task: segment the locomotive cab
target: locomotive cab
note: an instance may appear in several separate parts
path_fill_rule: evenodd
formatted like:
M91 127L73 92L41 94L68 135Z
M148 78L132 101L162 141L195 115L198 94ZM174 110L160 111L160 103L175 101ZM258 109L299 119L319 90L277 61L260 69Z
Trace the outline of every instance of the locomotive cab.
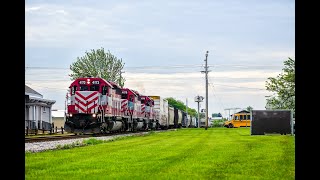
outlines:
M108 110L106 107L108 104L110 93L112 89L112 85L103 79L101 78L93 78L78 78L69 86L70 98L68 101L67 107L65 127L66 132L79 133L99 133L100 129Z

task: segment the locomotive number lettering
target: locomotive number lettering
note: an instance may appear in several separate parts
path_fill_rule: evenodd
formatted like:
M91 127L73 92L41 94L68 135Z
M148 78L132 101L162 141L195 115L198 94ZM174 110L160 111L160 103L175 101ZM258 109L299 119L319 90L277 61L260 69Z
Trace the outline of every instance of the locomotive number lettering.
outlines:
M79 84L86 84L86 81L79 81Z
M92 81L92 84L99 84L99 81Z
M122 91L122 94L127 94L127 91Z

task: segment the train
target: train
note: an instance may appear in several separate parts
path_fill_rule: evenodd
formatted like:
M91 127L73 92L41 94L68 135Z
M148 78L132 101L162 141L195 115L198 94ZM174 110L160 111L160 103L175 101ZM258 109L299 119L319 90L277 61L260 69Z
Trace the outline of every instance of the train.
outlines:
M153 96L144 95L133 89L120 87L117 83L97 77L83 77L75 79L70 85L66 98L66 108L64 130L69 133L82 134L95 133L93 134L132 131L144 131L175 128L190 127L196 127L196 120L192 117L181 110L174 107L169 106L168 102L164 97L151 95Z

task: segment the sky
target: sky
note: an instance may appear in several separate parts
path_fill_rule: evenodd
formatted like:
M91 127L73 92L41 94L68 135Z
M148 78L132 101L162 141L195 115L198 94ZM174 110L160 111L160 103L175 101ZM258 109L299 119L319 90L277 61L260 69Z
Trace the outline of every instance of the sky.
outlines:
M124 67L122 76L126 79L125 86L146 95L158 95L164 97L172 97L187 104L191 108L198 110L198 105L193 99L198 95L206 97L206 83L204 71L206 52L208 51L207 63L209 67L208 80L208 114L219 113L226 117L235 110L224 110L231 108L239 108L243 109L249 106L256 110L265 110L266 98L274 93L266 91L266 82L269 77L274 77L283 72L284 62L289 57L295 59L295 1L289 0L278 1L274 0L265 1L251 0L202 0L198 1L186 0L107 0L94 0L90 1L80 0L65 1L61 0L44 1L38 0L27 0L25 4L25 84L42 94L45 99L56 100L53 109L65 110L65 98L67 90L72 81L68 75L72 72L68 69L71 64L91 50L103 48L109 51L124 63ZM200 110L205 108L205 99L200 104Z

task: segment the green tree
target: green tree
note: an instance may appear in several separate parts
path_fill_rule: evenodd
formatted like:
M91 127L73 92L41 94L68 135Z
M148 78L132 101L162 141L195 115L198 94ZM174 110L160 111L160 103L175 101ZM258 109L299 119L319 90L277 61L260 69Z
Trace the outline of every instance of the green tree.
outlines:
M250 111L254 109L250 106L249 106L245 109L250 112Z
M213 113L212 116L212 118L217 117L222 117L221 113Z
M118 83L121 87L123 87L125 80L121 75L121 72L124 66L124 63L122 63L122 59L119 59L112 54L111 54L109 50L106 53L103 48L95 50L93 48L90 53L86 51L84 56L80 57L77 57L77 61L73 63L70 65L70 69L73 73L69 75L72 81L80 77L86 77L90 76L94 77L98 77L111 81Z
M169 105L174 107L185 112L186 110L186 106L182 101L174 99L175 98L170 97L165 99L167 100ZM188 113L189 115L194 117L198 117L197 115L197 111L194 109L192 109L188 107L188 109L187 107Z
M269 77L267 82L266 80L266 87L268 91L274 92L274 95L267 99L267 103L266 107L269 109L289 109L294 111L295 113L295 60L290 58L287 59L289 60L284 61L284 65L283 72L276 77Z

